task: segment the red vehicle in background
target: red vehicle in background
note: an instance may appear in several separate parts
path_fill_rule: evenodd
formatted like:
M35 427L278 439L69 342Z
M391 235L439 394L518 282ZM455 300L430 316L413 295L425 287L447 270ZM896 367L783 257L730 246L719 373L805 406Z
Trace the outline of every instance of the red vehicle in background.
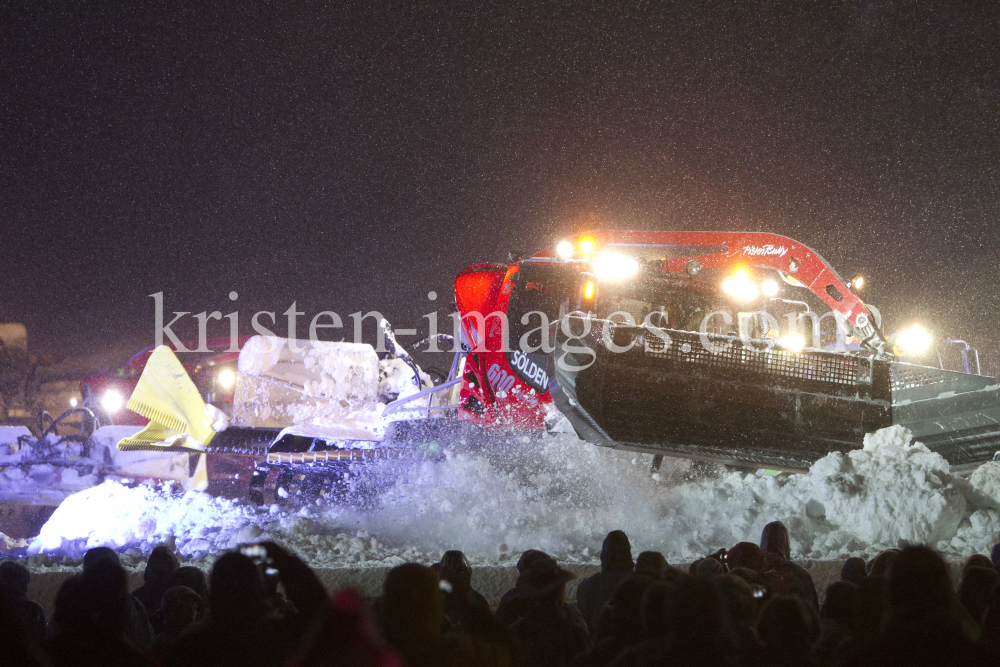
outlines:
M83 378L79 383L83 407L90 408L98 418L101 425L130 425L141 426L149 423L147 419L127 409L126 405L155 346L149 346L136 354L120 367ZM206 351L179 352L178 357L199 390L206 402L222 410L227 414L231 414L235 387L239 351L231 351L232 341L229 337L205 340ZM181 344L188 350L199 349L199 341L185 341ZM241 337L236 341L241 349L249 337ZM175 351L177 347L170 343L164 343Z

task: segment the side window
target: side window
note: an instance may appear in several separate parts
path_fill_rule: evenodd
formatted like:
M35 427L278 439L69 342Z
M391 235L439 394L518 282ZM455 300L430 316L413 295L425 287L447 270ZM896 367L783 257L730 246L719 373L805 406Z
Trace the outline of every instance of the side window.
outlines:
M507 360L511 368L520 379L539 393L547 391L550 373L548 353L541 349L543 342L541 325L547 321L550 329L558 322L561 306L566 298L567 276L563 267L544 264L522 264L514 280L514 285L507 311L509 335ZM521 338L527 333L526 349L538 350L531 353L521 349ZM525 315L529 315L526 323L521 322ZM548 343L553 344L550 336Z
M527 342L529 346L537 347L542 343L541 334L538 330L543 320L539 313L543 314L550 324L558 320L561 306L566 297L565 292L566 281L564 272L559 266L524 264L516 275L507 313L509 322L509 349L516 349L523 334L534 329ZM536 313L529 317L527 325L521 322L526 313Z

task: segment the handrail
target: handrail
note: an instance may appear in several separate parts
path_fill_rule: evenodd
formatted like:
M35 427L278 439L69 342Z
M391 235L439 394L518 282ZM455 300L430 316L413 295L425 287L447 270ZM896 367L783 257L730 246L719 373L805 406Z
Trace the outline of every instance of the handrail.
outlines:
M394 401L386 405L383 415L387 414L396 410L403 404L422 398L451 387L463 381L463 377L452 380Z

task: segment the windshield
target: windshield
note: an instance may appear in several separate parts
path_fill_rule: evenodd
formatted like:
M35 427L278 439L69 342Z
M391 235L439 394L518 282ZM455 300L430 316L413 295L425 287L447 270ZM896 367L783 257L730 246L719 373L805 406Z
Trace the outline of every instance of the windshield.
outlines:
M628 313L639 326L646 321L655 326L675 330L700 331L705 321L707 333L722 334L728 333L732 326L726 325L723 317L719 316L706 319L713 312L732 310L731 306L710 286L699 281L660 277L644 277L636 279L614 283L605 282L601 284L596 305L597 317L624 323L626 318L618 313Z

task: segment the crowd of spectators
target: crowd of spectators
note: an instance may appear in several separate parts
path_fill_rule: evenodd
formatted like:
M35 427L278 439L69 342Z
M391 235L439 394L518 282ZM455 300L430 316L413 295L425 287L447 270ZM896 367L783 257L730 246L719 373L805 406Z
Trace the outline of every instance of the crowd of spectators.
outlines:
M633 555L628 537L621 530L607 534L601 552L601 571L577 583L574 604L566 596L575 575L541 550L526 550L517 562L518 580L495 609L472 587L472 569L461 551L449 551L432 567L410 562L390 570L379 598L367 601L348 588L329 596L311 568L277 544L265 543L222 554L207 577L201 569L181 565L169 548L157 547L148 558L142 586L129 594L127 574L114 550L99 547L86 552L82 572L67 579L59 589L52 618L28 598L29 571L15 559L0 563L0 665L52 666L119 665L123 666L428 667L785 666L1000 665L1000 544L990 558L976 554L965 562L957 588L941 555L921 545L882 552L872 559L849 558L821 604L810 573L791 560L788 531L776 521L765 527L759 544L742 542L678 569L654 551Z

